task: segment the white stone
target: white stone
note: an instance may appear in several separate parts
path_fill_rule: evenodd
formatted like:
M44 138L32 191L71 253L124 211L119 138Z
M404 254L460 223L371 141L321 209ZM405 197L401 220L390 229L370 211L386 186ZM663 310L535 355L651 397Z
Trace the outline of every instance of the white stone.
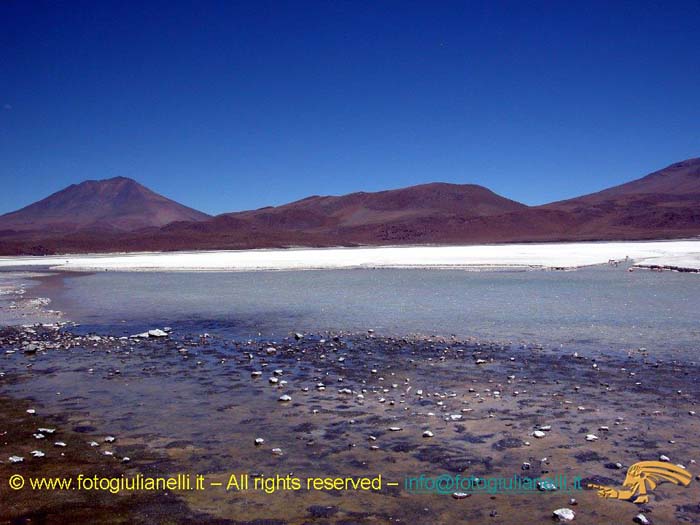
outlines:
M573 510L566 508L560 508L553 511L553 516L559 521L573 521L575 518L575 514Z
M634 522L639 524L642 525L650 525L651 522L649 520L644 514L640 513L633 519Z

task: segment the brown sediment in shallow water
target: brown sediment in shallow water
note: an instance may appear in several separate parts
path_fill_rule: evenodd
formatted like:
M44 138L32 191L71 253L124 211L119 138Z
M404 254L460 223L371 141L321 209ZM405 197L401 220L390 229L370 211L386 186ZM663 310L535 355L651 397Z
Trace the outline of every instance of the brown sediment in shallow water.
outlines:
M524 494L477 494L458 500L448 495L414 495L401 486L406 476L449 474L467 476L581 476L587 482L621 486L628 465L666 455L696 475L698 416L693 416L700 395L697 364L656 361L641 353L595 360L565 354L442 338L405 339L329 334L277 341L235 341L196 335L143 340L81 337L60 331L39 329L34 333L8 329L0 334L1 349L22 348L30 341L39 341L38 352L24 356L21 350L0 359L5 389L16 397L31 397L53 423L85 442L84 433L100 435L113 431L132 459L131 471L196 472L225 485L231 473L309 476L382 476L401 485L377 492L227 492L223 489L140 496L121 506L130 497L106 495L84 502L84 509L108 509L119 519L147 518L160 524L172 512L199 519L254 523L507 523L548 522L554 509L568 507L576 512L576 523L630 523L641 510L654 523L698 523L700 494L696 480L687 487L659 484L645 506L599 498L593 490ZM73 468L125 468L85 447ZM2 492L11 502L9 520L31 511L31 498ZM60 495L49 497L43 504L58 519L69 511ZM60 469L49 457L31 460L33 468L48 475ZM34 447L29 423L18 423L18 443ZM0 409L13 418L21 416L8 401ZM539 426L552 426L541 439L531 435ZM595 434L600 439L586 442L586 434ZM292 397L288 403L278 401L284 393ZM256 447L255 437L264 437L265 443ZM282 456L273 454L272 448L282 448ZM61 387L60 397L50 390Z
M116 496L106 491L52 490L32 490L29 486L29 478L76 478L79 474L109 478L134 475L139 472L152 476L162 475L166 462L143 447L131 445L107 445L101 436L93 436L65 427L63 418L29 414L27 410L42 411L31 401L0 396L0 481L0 523L31 524L99 523L112 524L183 523L207 523L208 517L193 512L174 494L165 492L155 493L138 493ZM19 490L12 490L9 485L10 477L19 474L25 478L25 486ZM39 428L52 428L56 431L39 440L34 437ZM125 464L120 461L126 453L138 457L136 461ZM23 457L23 462L13 464L7 459L11 456ZM40 450L45 453L44 457L36 458L31 455L32 450ZM104 450L114 451L115 456L104 456ZM100 447L89 446L90 441L100 442ZM56 447L55 442L65 443L65 447Z

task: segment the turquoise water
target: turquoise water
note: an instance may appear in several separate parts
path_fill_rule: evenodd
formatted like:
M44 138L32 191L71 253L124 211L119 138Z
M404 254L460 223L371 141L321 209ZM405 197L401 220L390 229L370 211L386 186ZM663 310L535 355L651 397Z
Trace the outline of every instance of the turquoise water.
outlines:
M636 271L631 273L622 268L598 267L569 272L469 272L453 270L352 270L222 273L102 273L64 277L62 286L54 289L52 307L64 310L68 317L96 330L126 333L138 328L168 325L183 330L214 330L237 336L281 337L292 331L361 331L373 329L379 334L404 335L408 334L473 336L498 341L513 341L575 350L627 350L645 347L653 354L693 359L700 346L700 323L696 320L700 307L700 275Z

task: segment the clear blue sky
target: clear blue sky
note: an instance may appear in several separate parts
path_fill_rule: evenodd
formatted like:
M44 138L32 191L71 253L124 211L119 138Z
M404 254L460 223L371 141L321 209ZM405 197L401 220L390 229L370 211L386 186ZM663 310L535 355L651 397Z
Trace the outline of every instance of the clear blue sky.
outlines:
M700 1L463 2L398 0L293 2L68 1L3 0L0 5L0 210L7 213L80 180L127 176L185 204L213 214L277 204L311 195L371 191L432 181L482 184L501 194L532 205L581 194L632 179L676 161L700 155Z

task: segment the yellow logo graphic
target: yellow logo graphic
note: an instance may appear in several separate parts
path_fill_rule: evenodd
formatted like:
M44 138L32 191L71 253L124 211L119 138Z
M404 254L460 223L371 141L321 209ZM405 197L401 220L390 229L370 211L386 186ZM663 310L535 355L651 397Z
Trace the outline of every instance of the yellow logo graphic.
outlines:
M660 483L666 481L679 485L688 486L692 478L691 474L683 467L660 461L641 461L630 466L623 484L623 488L617 489L605 486L593 484L587 484L589 488L597 489L598 495L604 498L611 499L631 500L635 496L634 503L646 503L650 500L648 493L654 489Z

